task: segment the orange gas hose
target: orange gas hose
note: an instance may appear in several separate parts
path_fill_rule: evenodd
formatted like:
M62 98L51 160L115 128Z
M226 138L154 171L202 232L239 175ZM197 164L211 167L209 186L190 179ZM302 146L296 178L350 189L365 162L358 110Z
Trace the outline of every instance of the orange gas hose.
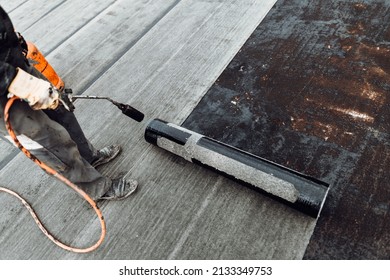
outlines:
M9 118L9 112L11 107L15 100L20 99L17 97L12 97L7 103L4 110L4 114L5 124L8 132L11 137L18 148L29 158L45 171L49 174L55 177L64 183L75 191L85 199L91 206L95 211L97 215L101 225L101 235L98 241L93 245L87 248L77 248L69 246L56 239L45 227L39 219L32 207L28 203L28 202L15 192L10 190L6 188L0 187L0 191L5 192L14 196L18 198L23 204L27 209L31 215L42 232L53 242L58 246L66 250L77 253L88 253L95 250L100 246L103 241L106 234L106 227L105 223L104 218L101 211L98 207L95 201L87 194L76 185L71 182L66 178L37 158L28 151L19 141L11 125Z

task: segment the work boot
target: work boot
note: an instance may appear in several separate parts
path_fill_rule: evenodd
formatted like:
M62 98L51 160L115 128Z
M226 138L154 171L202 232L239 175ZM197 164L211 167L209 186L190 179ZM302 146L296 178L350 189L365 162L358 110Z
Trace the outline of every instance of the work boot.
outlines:
M99 200L122 200L128 197L129 196L137 189L138 183L136 180L128 179L126 179L123 177L115 179L112 180L112 184L110 188Z
M105 147L102 149L98 150L97 160L96 158L91 164L94 168L107 163L112 160L120 153L121 149L121 147L117 145L112 145Z

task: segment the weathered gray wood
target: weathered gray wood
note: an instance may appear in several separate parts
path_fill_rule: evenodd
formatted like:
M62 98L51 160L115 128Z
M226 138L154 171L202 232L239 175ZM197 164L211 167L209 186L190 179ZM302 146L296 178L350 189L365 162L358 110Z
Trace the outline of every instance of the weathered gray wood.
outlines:
M146 122L140 125L125 117L110 104L103 102L78 100L76 104L76 113L89 138L98 147L115 142L123 145L124 151L115 162L101 169L103 173L114 175L124 172L140 181L140 190L126 201L106 203L102 205L108 228L107 240L99 250L89 255L77 255L63 251L44 238L23 209L18 208L12 198L1 195L2 205L15 210L1 217L0 258L69 259L257 259L265 258L294 259L302 257L315 224L314 220L271 200L149 145L143 139L143 132ZM178 124L183 121L272 6L275 1L248 0L242 1L191 1L170 2L153 21L141 20L137 22L144 31L133 37L132 42L117 53L116 62L103 59L97 63L99 70L86 78L79 75L84 71L93 72L95 61L89 60L92 66L76 65L64 77L71 85L87 94L109 95L119 101L128 102L146 112L147 119L158 117ZM84 245L97 238L99 231L97 222L89 208L79 200L75 199L76 195L50 178L20 155L0 172L1 182L25 195L52 230L67 241L74 241L79 245ZM113 37L114 42L110 39L103 41L96 50L102 52L95 58L108 57L113 45L127 44L124 40ZM91 36L90 31L103 26L96 18L66 42L71 43L73 39ZM130 24L115 30L114 25L108 24L104 32L124 33L138 29ZM86 52L82 51L74 57L94 57L90 49ZM61 56L62 46L48 56L54 58ZM80 71L78 75L72 75L73 71ZM90 48L95 44L85 44ZM79 51L82 45L74 48ZM126 18L122 14L118 19Z
M68 87L71 87L75 93L80 94L101 75L108 69L163 17L177 4L178 0L158 0L152 1L132 0L131 2L127 1L119 1L115 3L98 16L81 30L64 43L54 52L47 57L51 64L55 66L56 70L63 78ZM41 44L49 43L48 39Z
M11 160L15 157L18 152L17 148L10 145L7 141L0 138L0 169L1 169Z
M11 0L13 1L7 0L1 0L0 3L0 4L7 13L11 12L15 9L24 4L29 1L27 0Z
M93 5L88 1L68 0L59 7L41 18L23 33L25 38L35 43L39 47L40 47L45 54L49 53L70 37L75 33L83 29L90 21L95 19L100 13L104 13L116 0L99 0L93 1ZM93 37L97 32L96 31L90 34L84 32L84 36L89 37ZM49 25L51 28L44 28L45 25ZM54 30L55 34L52 34Z
M50 1L34 0L30 0L16 8L16 9L12 10L9 15L12 20L14 24L15 29L20 32L23 32L30 27L36 22L38 21L47 14L60 7L66 0L54 0ZM1 0L1 4L9 1L7 0ZM49 27L47 23L46 28Z

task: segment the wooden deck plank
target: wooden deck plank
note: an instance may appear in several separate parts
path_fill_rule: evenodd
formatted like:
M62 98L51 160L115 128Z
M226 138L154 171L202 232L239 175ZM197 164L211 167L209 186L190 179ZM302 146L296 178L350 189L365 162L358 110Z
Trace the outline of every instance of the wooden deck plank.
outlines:
M47 54L53 50L101 13L111 5L117 1L115 0L97 0L93 2L93 5L88 1L69 0L64 2L59 6L49 11L43 9L36 19L32 22L35 14L28 18L30 19L29 25L22 31L18 28L26 26L26 21L25 16L19 16L12 12L10 16L14 23L16 29L21 32L25 39L34 42L42 52L42 53ZM44 1L40 0L35 6L41 7ZM25 15L26 13L25 9L24 9L18 13ZM87 37L92 37L95 32Z
M7 141L0 138L0 170L11 160L15 157L18 151L17 149L10 145Z
M67 0L54 0L50 1L34 0L29 0L10 12L9 16L10 16L14 24L15 29L19 32L24 32L45 16L54 10L60 7ZM4 2L4 3L9 0L1 0L0 4ZM46 24L45 28L49 27Z
M151 2L147 2L140 0L132 0L130 4L128 1L119 1L115 3L69 39L62 44L56 51L48 55L49 61L55 66L56 70L63 78L68 87L72 88L76 94L80 94L96 80L139 40L145 34L177 4L178 0L158 0Z
M6 12L10 13L11 12L15 9L24 4L29 1L27 0L16 0L10 1L2 0L1 2L0 0L0 4Z

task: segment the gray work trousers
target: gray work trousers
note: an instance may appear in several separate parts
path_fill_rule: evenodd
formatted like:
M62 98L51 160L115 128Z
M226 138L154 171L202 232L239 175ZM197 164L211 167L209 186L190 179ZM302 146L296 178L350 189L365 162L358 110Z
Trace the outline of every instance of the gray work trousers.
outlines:
M33 155L66 177L81 188L95 200L107 192L111 185L111 180L98 172L90 163L97 154L97 152L85 137L73 113L69 112L62 106L55 110L32 110L28 103L21 101L15 101L10 112L10 118L11 124L19 139ZM12 141L8 135L4 121L4 108L8 99L5 95L0 98L0 135Z

